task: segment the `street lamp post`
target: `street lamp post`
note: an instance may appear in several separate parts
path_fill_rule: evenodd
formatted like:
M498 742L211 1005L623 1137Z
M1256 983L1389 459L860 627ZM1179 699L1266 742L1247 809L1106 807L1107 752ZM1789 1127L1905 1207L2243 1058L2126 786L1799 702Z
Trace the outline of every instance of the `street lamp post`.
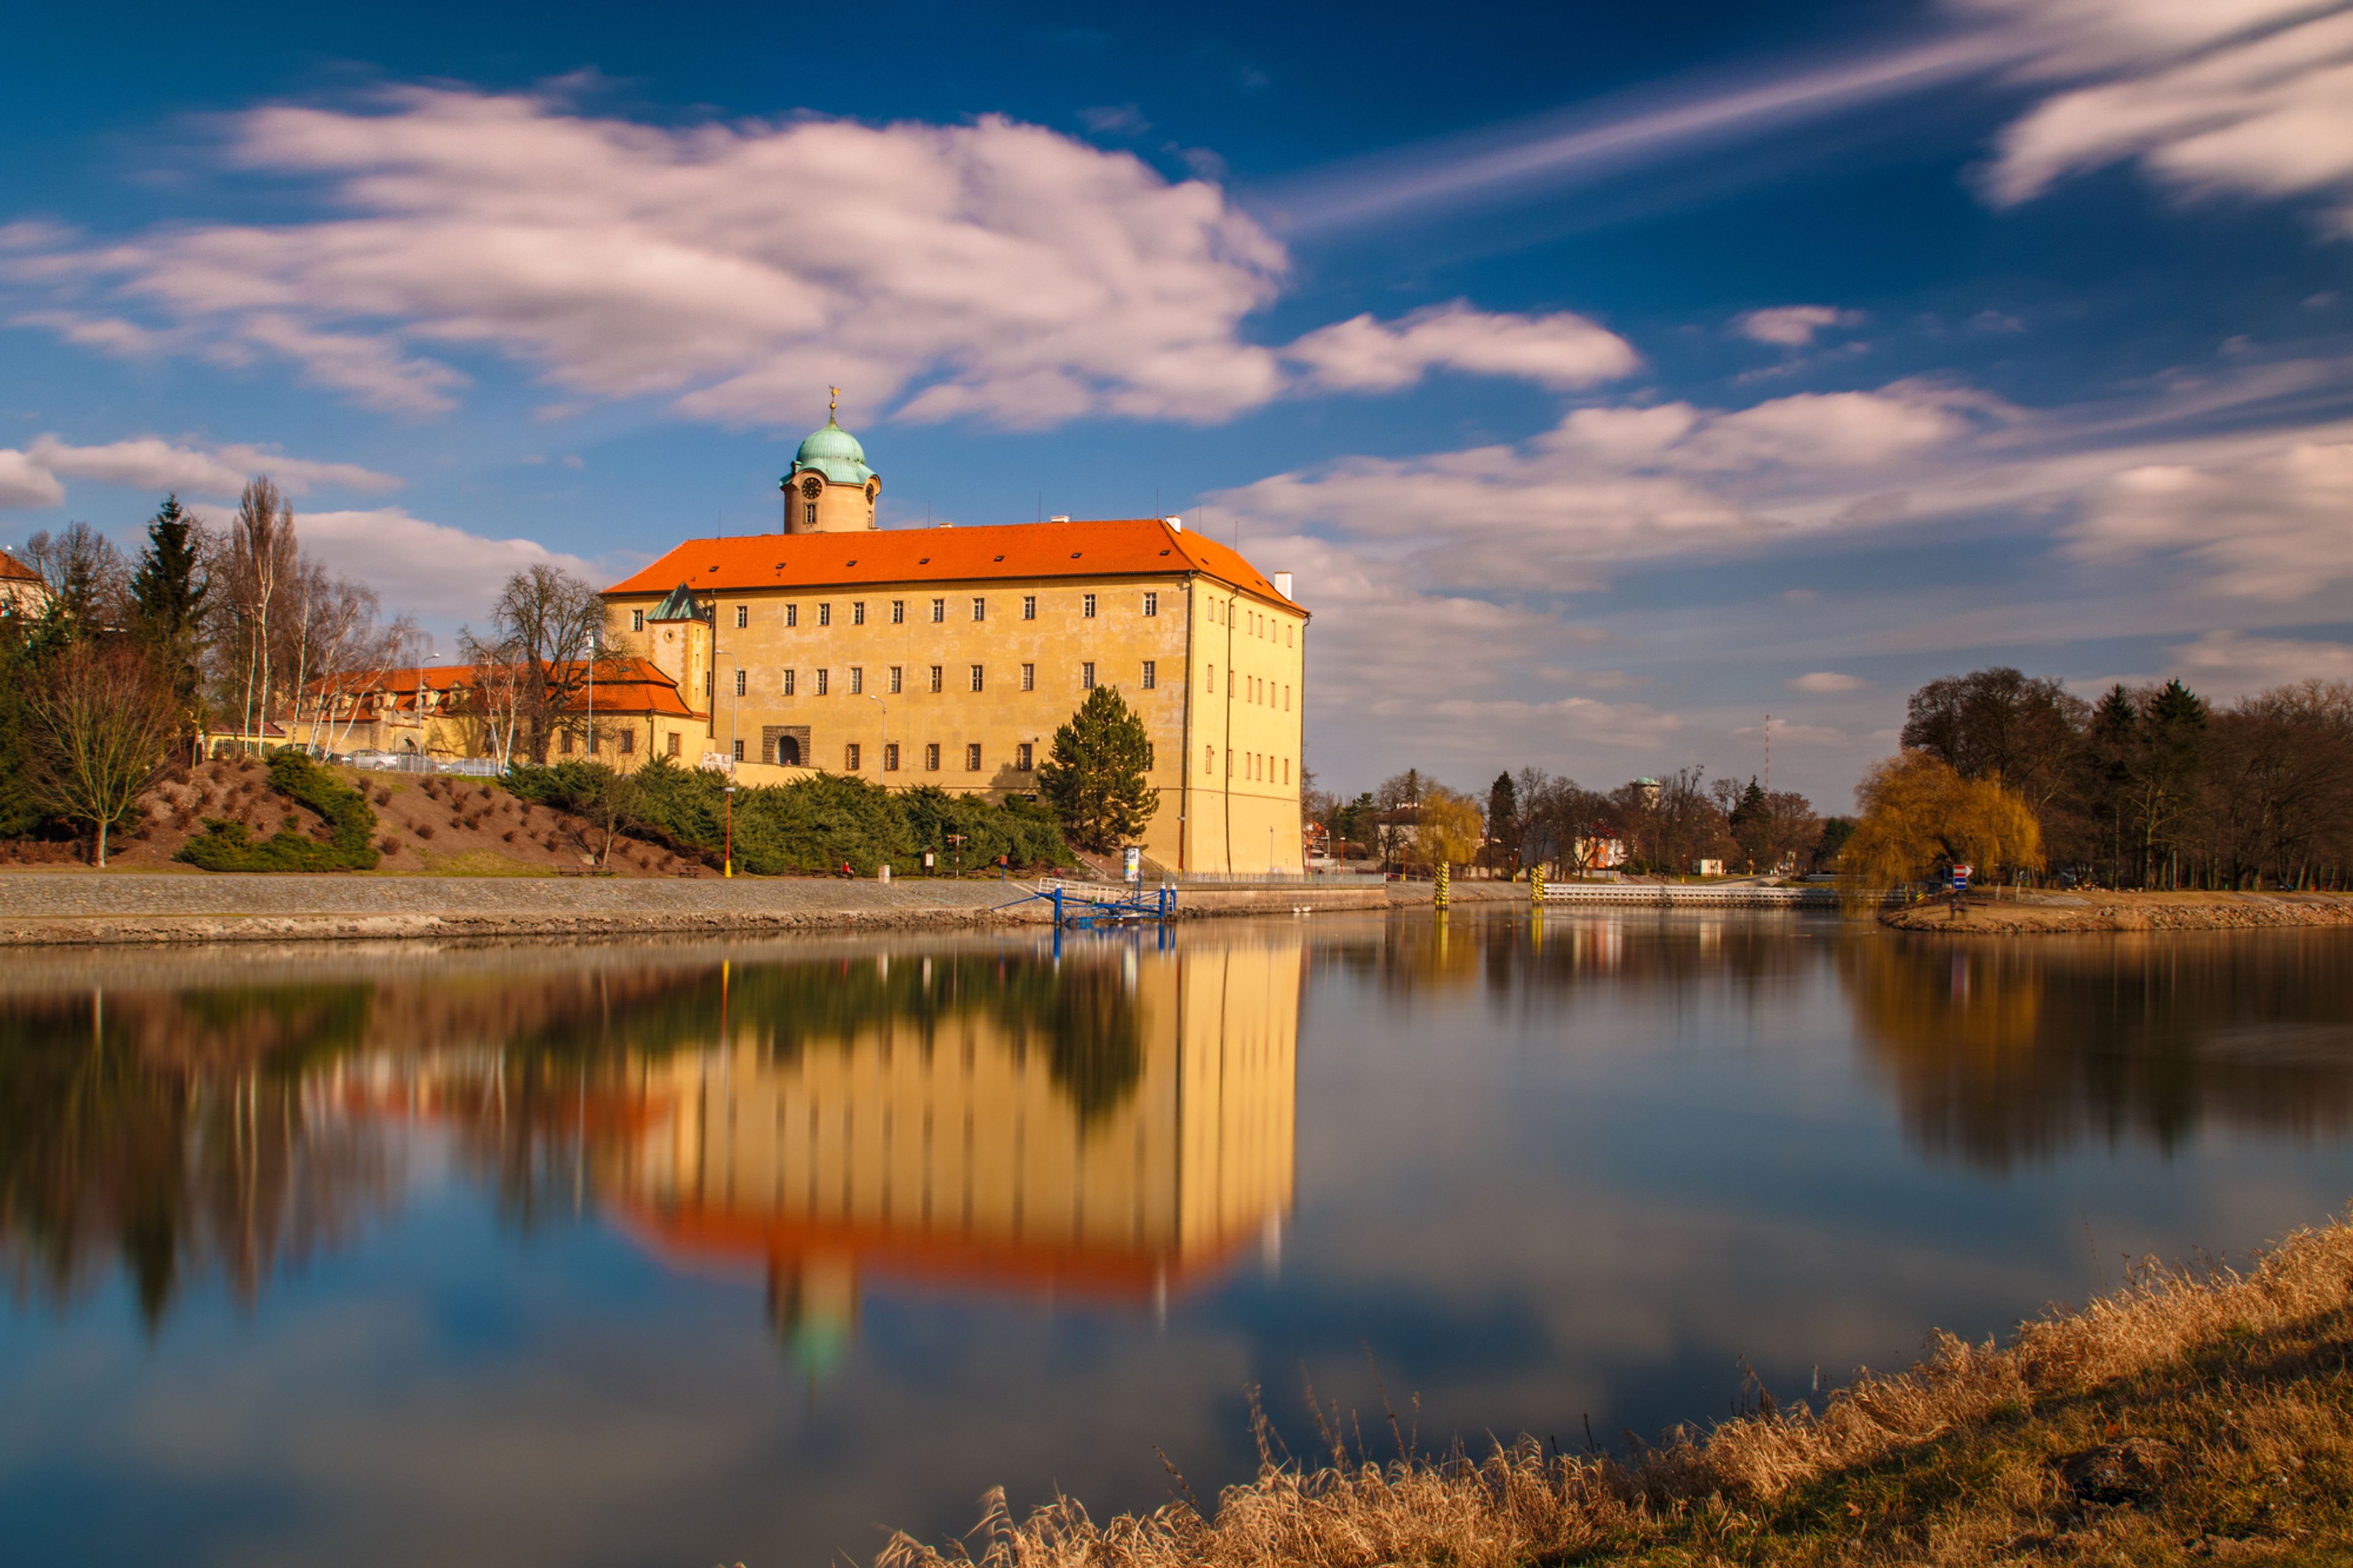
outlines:
M726 754L727 782L725 788L725 846L723 857L723 877L732 879L732 818L733 796L735 792L734 771L741 744L738 725L743 668L733 653L714 649L712 655L714 677L717 663L723 659L734 666L736 678L731 688L729 750Z

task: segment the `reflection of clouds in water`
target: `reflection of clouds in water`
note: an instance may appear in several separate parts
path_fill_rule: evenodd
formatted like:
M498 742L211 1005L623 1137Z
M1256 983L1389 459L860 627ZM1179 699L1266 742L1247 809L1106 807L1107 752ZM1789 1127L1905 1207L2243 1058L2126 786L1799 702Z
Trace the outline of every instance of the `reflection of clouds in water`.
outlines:
M2337 946L2266 943L2208 963L2198 942L1951 949L1786 919L1490 918L1187 931L1186 986L1115 943L1065 955L1083 994L1057 992L1050 963L1018 942L736 949L723 981L713 948L395 954L378 969L307 955L230 966L238 985L371 984L353 1044L300 1064L319 1112L375 1121L415 1170L397 1221L271 1288L248 1327L213 1293L192 1296L151 1352L95 1304L5 1326L33 1373L0 1414L0 1483L45 1465L64 1496L138 1497L142 1507L56 1521L57 1540L249 1562L527 1562L863 1559L893 1526L939 1538L970 1524L982 1489L1004 1482L1020 1505L1060 1484L1097 1510L1163 1501L1162 1447L1201 1491L1249 1471L1243 1388L1301 1436L1300 1373L1380 1429L1367 1345L1395 1401L1421 1394L1424 1440L1525 1428L1567 1442L1719 1414L1737 1392L1743 1357L1785 1398L1823 1372L1908 1360L1931 1323L1978 1334L2094 1286L2100 1252L2243 1245L2327 1212L2345 1194ZM965 1245L1005 1268L995 1279L926 1272L946 1185L914 1159L923 1109L954 1103L965 1039L1034 1136L1000 1174L1001 1212ZM762 1306L777 1258L838 1268L854 1330L826 1371L779 1351ZM1148 1298L1092 1292L1039 1262L1083 1236L1142 1262L1212 1260L1159 1326ZM1210 1118L1211 1083L1171 1072L1263 1044L1271 985L1298 1020L1296 1101L1250 1091ZM625 1195L657 1217L723 1211L754 1247L716 1270L572 1214L575 1180L590 1219ZM1269 1187L1209 1180L1239 1143L1296 1153L1279 1261L1259 1259ZM216 1009L174 1070L220 1071L269 1010ZM798 1163L751 1131L811 1110L860 1131ZM1131 1172L1137 1156L1223 1202L1154 1210ZM0 975L0 1018L21 1015L22 977ZM1181 1083L1197 1120L1163 1116ZM1119 1154L1124 1187L1086 1164Z

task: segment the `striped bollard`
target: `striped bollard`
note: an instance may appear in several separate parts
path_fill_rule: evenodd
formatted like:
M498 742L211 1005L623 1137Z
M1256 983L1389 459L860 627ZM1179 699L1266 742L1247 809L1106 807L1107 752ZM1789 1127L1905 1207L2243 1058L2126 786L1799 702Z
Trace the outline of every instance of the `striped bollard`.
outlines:
M1448 863L1440 861L1437 868L1435 896L1435 907L1441 910L1446 909L1449 903L1450 868Z

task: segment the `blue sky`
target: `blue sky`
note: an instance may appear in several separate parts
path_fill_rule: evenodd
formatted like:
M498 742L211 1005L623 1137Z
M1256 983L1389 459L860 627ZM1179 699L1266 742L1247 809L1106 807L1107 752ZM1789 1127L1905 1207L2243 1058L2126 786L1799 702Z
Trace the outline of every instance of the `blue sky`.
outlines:
M885 525L1176 511L1296 580L1314 614L1308 762L1352 790L1413 763L1464 785L1532 762L1602 786L1687 763L1758 773L1772 714L1774 778L1837 808L1922 679L1999 660L2080 684L2180 675L2221 699L2302 676L2353 677L2353 11L2277 0L1942 0L1918 5L1279 8L672 7L107 8L19 17L0 82L0 542L79 517L131 542L165 487L215 509L257 468L292 487L305 540L450 640L508 570L550 556L615 576L687 535L773 526L776 477L834 384L882 479Z

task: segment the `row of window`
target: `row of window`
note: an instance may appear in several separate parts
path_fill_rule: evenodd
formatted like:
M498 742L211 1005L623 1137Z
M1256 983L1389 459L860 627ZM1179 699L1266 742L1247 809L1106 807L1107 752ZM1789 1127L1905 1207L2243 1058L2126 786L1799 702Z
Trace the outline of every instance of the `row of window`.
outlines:
M1290 758L1252 752L1229 752L1226 759L1228 778L1238 776L1249 781L1289 784L1292 781L1292 766ZM1217 752L1214 745L1205 746L1204 774L1216 774Z
M889 666L885 677L885 692L901 695L904 689L904 666ZM864 695L864 667L847 667L848 694ZM797 671L789 668L779 670L780 695L797 695ZM814 668L812 695L830 695L830 668ZM985 665L975 664L968 666L968 691L978 692L986 690ZM1140 686L1146 689L1156 689L1156 660L1144 660L1140 668ZM1019 666L1019 690L1036 690L1036 664L1025 662ZM1092 690L1098 685L1095 662L1086 661L1080 664L1082 689ZM944 692L945 666L928 666L928 690L934 693ZM733 673L733 693L739 697L750 695L747 672L739 667Z
M1229 671L1229 696L1259 705L1274 707L1279 698L1282 710L1289 712L1292 702L1291 687L1262 677L1238 675ZM1216 666L1207 666L1207 689L1213 694L1217 688Z
M948 619L948 598L935 596L929 601L929 620L936 625ZM867 601L860 600L849 602L849 623L853 626L863 626L867 619ZM1141 616L1157 617L1159 595L1156 591L1146 591L1141 595ZM973 595L969 601L971 620L980 622L987 619L987 600L986 595ZM815 624L821 627L831 626L833 605L829 600L815 604ZM895 599L889 601L890 624L906 623L908 600ZM1020 619L1034 622L1038 613L1037 595L1022 595ZM1082 618L1098 618L1098 595L1092 592L1082 595ZM733 626L738 628L749 627L751 605L741 602L733 606ZM800 605L787 602L783 607L785 627L797 627ZM644 631L645 609L632 609L632 631Z
M1208 616L1211 623L1228 625L1247 635L1274 640L1276 627L1280 625L1284 647L1293 646L1296 623L1286 619L1279 621L1275 617L1248 606L1239 600L1219 601L1213 599L1208 602Z

